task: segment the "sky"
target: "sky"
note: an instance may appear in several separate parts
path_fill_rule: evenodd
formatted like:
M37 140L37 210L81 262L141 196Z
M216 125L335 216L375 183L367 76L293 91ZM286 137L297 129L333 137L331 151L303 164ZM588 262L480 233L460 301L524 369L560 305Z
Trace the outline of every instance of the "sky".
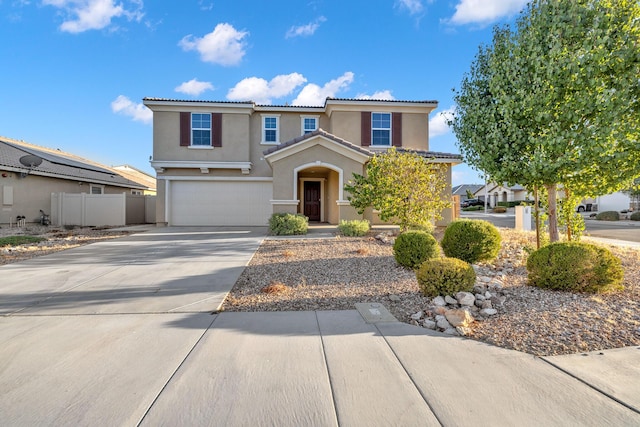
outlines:
M253 101L260 104L323 105L325 97L409 100L437 100L440 106L430 116L430 150L459 154L456 138L446 125L445 116L455 108L453 89L459 87L481 44L491 44L493 25L511 24L525 5L527 0L208 0L156 1L130 0L0 0L0 135L79 155L100 163L113 166L127 164L155 175L148 161L152 153L152 113L141 103L144 97L215 101ZM482 183L482 174L463 163L453 168L452 185Z

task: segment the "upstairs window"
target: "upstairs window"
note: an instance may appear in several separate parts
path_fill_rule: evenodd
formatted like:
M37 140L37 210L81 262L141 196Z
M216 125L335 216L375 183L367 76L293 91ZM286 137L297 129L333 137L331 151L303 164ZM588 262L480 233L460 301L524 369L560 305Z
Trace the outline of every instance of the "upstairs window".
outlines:
M211 146L211 114L192 113L191 118L191 145L196 146Z
M371 146L391 146L391 113L372 113L371 122L371 127L372 131L371 138Z
M318 129L318 118L314 116L313 117L309 116L303 116L301 119L302 130L302 134L304 135L308 133L310 133Z
M275 144L279 143L279 116L270 115L268 116L263 116L262 119L263 123L262 136L262 143L266 143Z

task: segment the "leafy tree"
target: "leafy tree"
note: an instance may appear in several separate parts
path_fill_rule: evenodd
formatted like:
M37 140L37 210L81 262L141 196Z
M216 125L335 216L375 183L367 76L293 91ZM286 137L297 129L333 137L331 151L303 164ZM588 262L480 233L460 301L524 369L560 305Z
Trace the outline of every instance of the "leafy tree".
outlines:
M466 189L466 195L467 199L473 199L474 197L473 193L469 190L471 189Z
M354 174L352 179L343 187L350 195L348 199L361 215L367 207L372 207L379 211L380 218L384 221L392 221L400 226L403 231L407 230L410 226L427 224L436 219L441 219L441 211L451 205L446 189L445 172L445 166L434 162L411 151L399 152L392 148L386 152L375 154L367 164L365 175Z
M549 233L551 241L558 241L557 193L559 185L573 195L567 205L583 198L617 191L628 186L640 172L640 3L632 0L532 0L517 21L514 31L508 27L495 28L492 46L482 46L455 95L457 110L450 122L466 162L489 174L494 181L521 184L528 189L545 188L548 198Z

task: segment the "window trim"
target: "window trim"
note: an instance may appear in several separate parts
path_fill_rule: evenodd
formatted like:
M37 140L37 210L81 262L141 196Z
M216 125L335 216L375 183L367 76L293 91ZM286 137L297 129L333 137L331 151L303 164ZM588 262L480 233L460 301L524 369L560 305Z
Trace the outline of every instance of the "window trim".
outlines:
M207 113L191 112L190 121L190 143L189 148L213 148L213 134L212 136L213 131L212 127L213 123L213 118L211 113ZM208 130L209 134L209 144L194 144L194 130L199 130L201 131ZM195 128L193 124L193 118L195 114L203 116L209 116L209 128Z
M280 114L261 114L261 145L276 145L280 144ZM265 120L268 118L276 118L276 129L275 127L276 136L275 141L266 141L265 135L266 133ZM272 128L267 130L273 130Z
M94 184L89 184L89 194L96 195L101 195L105 194L104 191L105 187L104 185ZM97 188L101 191L98 193L94 193L92 189Z
M319 129L319 115L301 115L301 133L302 135L306 135L306 133L309 133ZM314 119L315 121L315 127L312 131L306 132L305 125L305 119Z
M131 194L134 195L144 195L144 194L143 190L135 189L131 189Z
M370 147L393 147L393 114L390 112L371 112L371 138ZM374 121L373 114L385 114L389 116L389 128L378 128L374 127ZM374 130L384 130L389 132L389 144L374 144Z

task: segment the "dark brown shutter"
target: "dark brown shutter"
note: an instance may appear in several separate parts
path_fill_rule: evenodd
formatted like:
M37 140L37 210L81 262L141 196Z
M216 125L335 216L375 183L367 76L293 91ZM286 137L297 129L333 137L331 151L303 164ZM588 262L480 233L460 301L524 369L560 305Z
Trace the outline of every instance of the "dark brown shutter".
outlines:
M402 113L392 113L392 145L396 147L402 147Z
M211 124L212 128L211 132L212 138L212 147L222 147L222 113L211 113Z
M190 146L191 142L191 112L180 112L180 146Z
M371 112L361 112L361 146L371 146Z

